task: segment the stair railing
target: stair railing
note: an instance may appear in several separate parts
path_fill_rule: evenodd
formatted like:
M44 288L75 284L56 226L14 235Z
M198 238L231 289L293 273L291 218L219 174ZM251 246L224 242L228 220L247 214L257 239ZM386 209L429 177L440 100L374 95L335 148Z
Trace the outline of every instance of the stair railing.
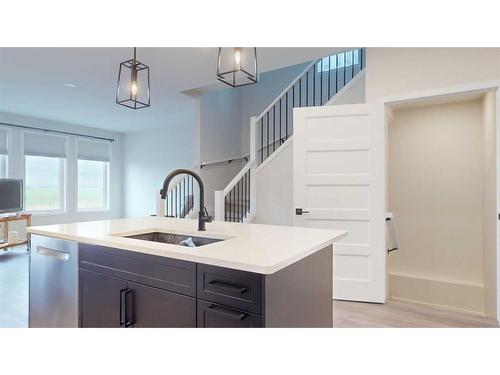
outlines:
M359 73L365 68L365 49L359 48L324 57L310 63L278 96L259 116L250 118L250 160L244 167L231 181L224 190L215 192L215 220L222 221L236 221L240 222L251 221L255 216L256 212L257 168L280 148L293 134L293 108L299 107L322 106L326 104ZM248 186L250 191L244 190L243 199L239 192L240 186ZM241 210L233 212L236 206Z

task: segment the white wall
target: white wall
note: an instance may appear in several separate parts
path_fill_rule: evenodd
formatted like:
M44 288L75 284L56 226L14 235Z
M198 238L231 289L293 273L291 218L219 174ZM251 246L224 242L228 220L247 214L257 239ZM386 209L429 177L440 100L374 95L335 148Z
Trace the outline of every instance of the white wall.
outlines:
M283 145L281 151L271 160L266 161L257 171L257 214L255 222L263 224L284 225L293 225L293 214L294 210L293 203L293 139Z
M74 137L68 135L68 150L66 166L66 212L46 214L39 213L33 215L33 225L38 225L117 218L121 217L122 213L122 134L47 120L4 112L0 112L0 122L29 126L96 136L116 139L111 145L109 207L107 211L77 212L76 157L76 142ZM9 131L9 177L16 178L24 178L24 152L22 142L22 130L18 128L7 127Z
M401 250L391 253L388 258L390 297L484 313L483 228L483 102L479 99L463 102L442 104L395 110L393 120L389 127L388 152L388 171L389 209L397 219Z
M497 276L496 268L497 258L496 254L497 246L497 236L496 232L497 224L497 212L496 207L497 191L496 170L497 172L496 129L496 105L497 97L495 92L491 92L486 94L483 100L483 176L483 240L484 254L483 259L484 281L485 303L485 315L496 318L497 314L497 293L496 289L497 281Z
M156 213L155 197L157 191L161 189L165 177L174 170L180 168L191 168L197 155L195 148L196 128L195 124L184 124L164 129L141 132L127 133L124 136L123 168L124 172L124 213L126 217L147 216Z
M378 97L383 96L410 93L429 89L476 82L500 79L500 48L375 48L367 48L366 65L366 93L368 101L372 101Z

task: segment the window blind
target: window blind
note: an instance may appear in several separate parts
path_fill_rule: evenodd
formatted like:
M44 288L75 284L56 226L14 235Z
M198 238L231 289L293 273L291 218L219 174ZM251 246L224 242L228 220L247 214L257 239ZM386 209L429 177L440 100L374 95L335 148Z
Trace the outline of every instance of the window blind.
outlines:
M3 129L0 129L0 155L7 155L8 152L7 141L8 140L7 133L8 135L7 130Z
M24 135L24 151L26 155L37 156L46 156L51 157L66 158L66 137L59 136L46 134L37 132L32 133L27 131Z
M77 152L78 159L83 160L101 161L110 162L110 143L105 141L97 141L78 139L77 144L78 154Z

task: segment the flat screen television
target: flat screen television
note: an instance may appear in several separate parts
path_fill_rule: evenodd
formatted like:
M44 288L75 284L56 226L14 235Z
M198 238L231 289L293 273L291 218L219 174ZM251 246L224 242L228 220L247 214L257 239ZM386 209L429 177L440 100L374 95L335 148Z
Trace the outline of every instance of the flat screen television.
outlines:
M12 179L0 178L0 214L5 213L9 213L23 211L23 179Z

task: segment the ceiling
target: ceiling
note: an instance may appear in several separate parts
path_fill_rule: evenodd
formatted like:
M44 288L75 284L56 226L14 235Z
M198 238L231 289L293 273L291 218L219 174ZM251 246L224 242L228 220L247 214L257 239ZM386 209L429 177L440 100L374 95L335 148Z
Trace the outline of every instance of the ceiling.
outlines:
M131 132L194 123L197 109L196 99L183 94L182 92L204 87L217 87L215 76L217 48L138 48L138 60L150 66L151 79L151 107L138 110L134 110L115 104L115 93L119 62L132 58L132 48L0 48L0 111L14 113L119 132ZM342 48L258 48L259 72L265 72L301 63L325 56ZM69 87L64 84L71 84L77 87Z

